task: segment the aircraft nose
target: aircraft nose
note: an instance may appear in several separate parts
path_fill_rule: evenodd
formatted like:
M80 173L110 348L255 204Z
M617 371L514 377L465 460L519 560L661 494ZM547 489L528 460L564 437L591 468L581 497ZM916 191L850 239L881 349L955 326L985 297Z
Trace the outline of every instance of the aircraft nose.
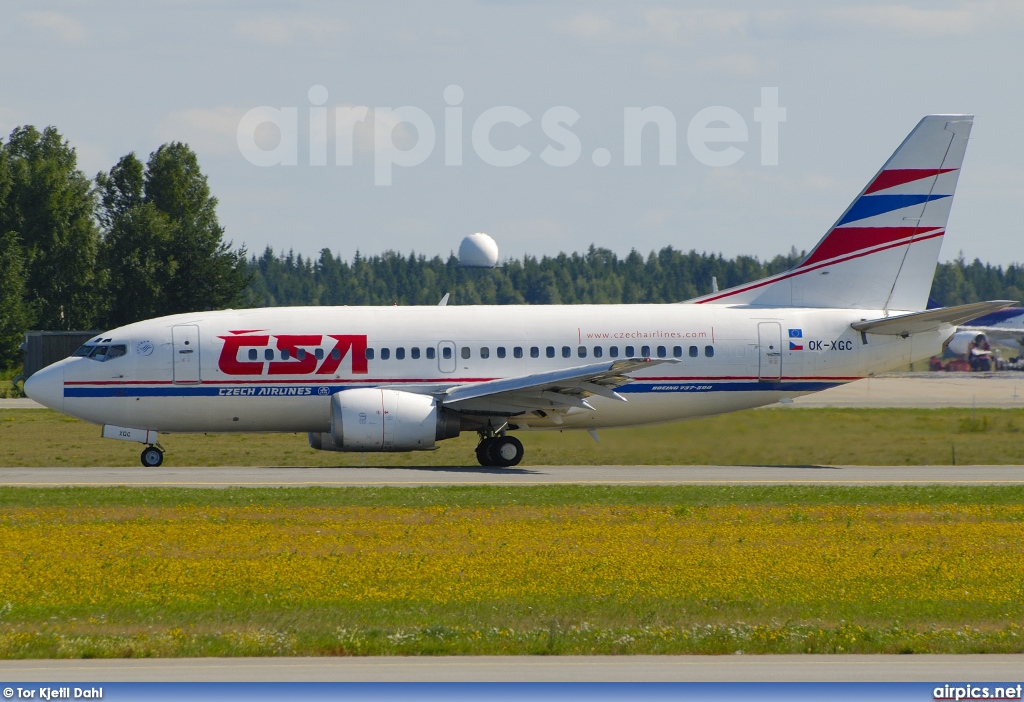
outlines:
M33 400L47 407L62 412L64 403L64 367L62 363L58 363L46 367L34 373L25 381L24 388L26 395Z

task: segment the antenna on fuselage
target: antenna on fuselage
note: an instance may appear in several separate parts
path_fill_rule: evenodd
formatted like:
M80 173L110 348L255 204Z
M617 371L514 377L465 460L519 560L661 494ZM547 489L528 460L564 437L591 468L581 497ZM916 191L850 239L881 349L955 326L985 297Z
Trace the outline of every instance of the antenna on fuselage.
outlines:
M450 294L451 293L445 293L439 302L437 306L447 306L449 300Z
M719 292L719 289L716 276L712 276L712 293L716 293Z

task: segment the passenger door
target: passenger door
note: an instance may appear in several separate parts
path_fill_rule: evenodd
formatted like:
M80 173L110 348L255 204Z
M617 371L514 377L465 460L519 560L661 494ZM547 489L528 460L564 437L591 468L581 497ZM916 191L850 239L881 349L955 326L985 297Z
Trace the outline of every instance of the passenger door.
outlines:
M195 325L177 325L172 327L173 371L173 383L180 384L199 383L201 379L200 370L200 350L199 327Z
M782 338L781 331L781 324L777 322L763 322L758 324L759 360L759 381L777 381L781 379Z

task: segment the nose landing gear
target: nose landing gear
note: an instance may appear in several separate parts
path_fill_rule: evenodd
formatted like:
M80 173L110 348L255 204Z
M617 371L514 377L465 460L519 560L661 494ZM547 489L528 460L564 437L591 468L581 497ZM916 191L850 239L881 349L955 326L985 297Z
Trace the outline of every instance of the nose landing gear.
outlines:
M512 467L520 463L524 455L524 446L515 436L500 435L491 437L484 437L476 449L476 457L481 466L492 467Z
M162 449L155 445L152 445L145 447L141 454L141 462L144 467L159 467L163 461L164 454Z

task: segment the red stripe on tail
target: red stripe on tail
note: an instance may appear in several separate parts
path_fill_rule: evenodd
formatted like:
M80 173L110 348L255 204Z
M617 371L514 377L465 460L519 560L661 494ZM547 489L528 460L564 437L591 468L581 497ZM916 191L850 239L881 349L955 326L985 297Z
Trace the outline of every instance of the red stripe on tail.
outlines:
M865 195L900 185L957 170L955 169L892 169L881 171L865 191Z

